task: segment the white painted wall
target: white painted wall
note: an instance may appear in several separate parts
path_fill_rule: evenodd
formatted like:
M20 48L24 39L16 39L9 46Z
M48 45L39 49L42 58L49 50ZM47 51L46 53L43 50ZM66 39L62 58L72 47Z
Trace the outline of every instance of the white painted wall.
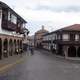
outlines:
M62 37L63 40L69 40L69 34L63 34Z
M56 38L56 34L53 34L52 39L55 40Z
M77 33L75 36L75 40L78 41L79 39L79 35Z

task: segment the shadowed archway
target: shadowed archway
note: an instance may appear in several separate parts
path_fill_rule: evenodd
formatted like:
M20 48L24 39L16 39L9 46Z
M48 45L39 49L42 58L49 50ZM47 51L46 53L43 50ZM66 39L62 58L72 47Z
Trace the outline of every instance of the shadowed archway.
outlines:
M2 59L2 39L0 37L0 59Z
M16 38L14 41L14 54L16 54Z
M71 57L76 57L76 48L74 46L70 46L68 49L68 56Z
M3 43L3 53L4 57L8 57L8 40L6 38Z
M80 47L78 47L77 52L77 56L80 57Z
M10 39L9 44L9 55L12 56L13 52L13 44L12 39Z
M23 52L22 47L22 40L20 40L20 53L22 53Z

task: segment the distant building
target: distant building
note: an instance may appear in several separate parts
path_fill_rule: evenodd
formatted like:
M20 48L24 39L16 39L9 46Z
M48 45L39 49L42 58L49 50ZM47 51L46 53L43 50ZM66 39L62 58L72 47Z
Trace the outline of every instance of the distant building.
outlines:
M51 47L52 45L55 50L56 48L56 44L52 42L56 39L56 34L53 32L49 32L51 33L48 33L44 35L43 36L42 45L43 43L43 48L49 50L51 50Z
M80 24L75 24L70 26L57 30L52 32L48 34L44 35L43 40L43 42L44 46L42 47L49 49L50 49L50 46L48 45L53 45L53 49L57 50L56 51L56 54L61 55L67 57L80 57Z
M28 45L30 46L34 46L34 35L30 36L28 36Z
M23 47L22 43L23 44L24 37L25 33L24 31L25 25L27 22L13 10L6 4L0 1L0 59L3 58L10 56L11 56L17 53L18 54L22 52Z
M34 38L34 43L35 47L41 48L42 46L43 35L49 32L43 28L45 27L43 26L42 25L42 29L36 32Z

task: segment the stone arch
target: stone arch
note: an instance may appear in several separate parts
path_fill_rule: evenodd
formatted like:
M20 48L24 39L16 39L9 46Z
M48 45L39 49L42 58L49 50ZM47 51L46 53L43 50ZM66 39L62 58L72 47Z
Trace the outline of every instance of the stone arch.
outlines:
M63 46L59 44L58 46L58 50L57 54L60 55L64 56L63 55Z
M70 46L68 49L68 56L71 57L76 57L76 47L74 46Z
M16 39L14 39L14 54L16 54Z
M0 59L2 59L2 39L0 37Z
M3 47L3 53L4 57L8 57L8 42L7 37L5 40L4 38Z
M80 57L80 45L77 50L77 56Z
M12 56L13 52L13 42L11 38L9 41L9 55Z
M20 48L19 46L20 50L20 53L22 53L22 40L20 40L20 46L19 44Z

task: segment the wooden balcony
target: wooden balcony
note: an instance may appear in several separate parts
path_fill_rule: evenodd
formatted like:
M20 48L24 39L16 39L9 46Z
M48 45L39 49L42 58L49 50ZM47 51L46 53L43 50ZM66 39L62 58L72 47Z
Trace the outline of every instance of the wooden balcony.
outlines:
M16 31L16 29L17 25L9 21L5 20L3 20L2 23L2 29L4 29L10 31Z
M2 23L2 29L7 29L8 27L7 20L3 20Z
M16 29L17 25L9 21L8 22L8 29L12 31L16 31Z
M63 40L57 39L53 41L53 43L65 45L80 45L80 40L72 40L74 41L70 40Z
M19 27L17 27L16 32L22 34L24 34L24 30Z

